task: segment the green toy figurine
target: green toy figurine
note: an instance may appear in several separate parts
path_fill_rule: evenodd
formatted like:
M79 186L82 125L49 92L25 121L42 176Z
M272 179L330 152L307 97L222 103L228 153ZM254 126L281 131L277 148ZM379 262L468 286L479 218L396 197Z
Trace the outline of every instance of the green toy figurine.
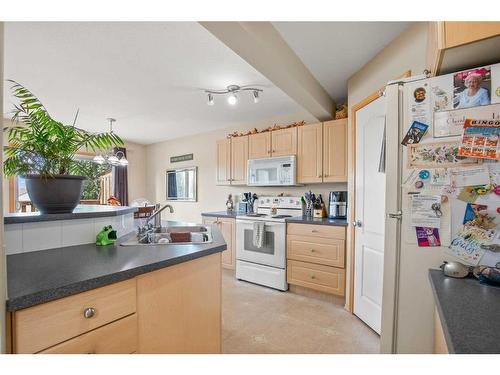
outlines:
M117 238L117 233L115 229L114 231L111 225L107 226L106 226L97 234L96 239L96 245L101 246L113 245Z

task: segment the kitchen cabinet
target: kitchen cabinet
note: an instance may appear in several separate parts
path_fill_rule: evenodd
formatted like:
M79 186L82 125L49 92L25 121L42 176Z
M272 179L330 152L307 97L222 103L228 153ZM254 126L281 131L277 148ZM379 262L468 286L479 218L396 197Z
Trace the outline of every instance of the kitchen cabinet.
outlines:
M72 338L100 327L136 312L136 286L135 279L125 281L96 289L21 310L15 312L13 318L13 348L15 353L35 353Z
M220 253L207 256L138 276L137 281L137 306L139 319L138 326L138 341L139 353L220 353L221 349L221 276Z
M222 252L221 261L223 268L234 269L235 267L235 219L231 218L219 217L203 217L203 224L210 225L216 225L220 231L227 245L227 249Z
M342 119L340 120L334 120L323 123L323 182L347 182L347 119Z
M498 45L500 45L500 22L448 21L441 21L439 22L429 22L428 28L427 49L427 67L433 76L445 73L450 71L463 69L472 66L478 66L498 61ZM461 54L457 47L463 49ZM493 37L498 41L492 40Z
M216 141L216 181L217 185L230 185L231 181L231 139L224 139Z
M125 353L130 354L137 352L137 314L134 314L117 321L86 333L42 351L41 354L121 354Z
M298 134L297 157L297 183L319 183L323 182L323 123L320 123L302 126L297 129Z
M347 182L347 118L328 122L276 130L217 141L217 185L245 185L247 181L247 163L249 159L297 155L297 183Z
M292 128L273 130L271 133L271 156L273 157L295 155L297 154L297 127L292 127Z
M271 132L264 132L262 133L252 134L248 136L248 159L255 159L262 158L271 157Z
M245 185L247 181L247 172L248 152L249 140L248 136L243 136L239 137L233 137L231 140L231 172L230 179L232 185Z
M13 353L73 354L95 353L220 353L221 317L221 257L220 252L151 272L133 278L16 311L8 315L9 346Z
M282 156L296 155L297 151L297 127L276 130L249 135L249 153L248 158L253 159Z
M327 293L341 296L345 296L345 246L346 228L342 226L317 225L311 224L289 223L287 227L287 283Z
M434 314L434 354L449 354L448 348L445 339L441 321L437 309L435 309Z

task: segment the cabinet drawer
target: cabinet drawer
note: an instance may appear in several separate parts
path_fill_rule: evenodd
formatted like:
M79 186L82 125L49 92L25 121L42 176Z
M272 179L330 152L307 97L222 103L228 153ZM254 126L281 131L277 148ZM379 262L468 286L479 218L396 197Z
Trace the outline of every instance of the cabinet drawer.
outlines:
M318 225L310 224L301 224L291 223L287 225L287 234L305 236L317 237L330 238L334 238L342 240L345 240L345 227L339 226Z
M301 286L336 295L344 296L345 280L345 271L339 268L315 264L291 260L287 260L287 279L288 283Z
M132 314L136 311L136 279L131 279L125 281L92 290L25 309L16 312L14 316L14 352L19 353L34 353L42 350L126 316ZM85 309L93 308L95 312L91 317L86 318L84 315Z
M344 240L324 238L318 237L318 238L306 236L288 235L287 238L287 256L289 259L314 263L337 267L344 268L345 250L345 244Z
M134 314L86 333L45 350L40 354L129 354L137 351L137 315Z

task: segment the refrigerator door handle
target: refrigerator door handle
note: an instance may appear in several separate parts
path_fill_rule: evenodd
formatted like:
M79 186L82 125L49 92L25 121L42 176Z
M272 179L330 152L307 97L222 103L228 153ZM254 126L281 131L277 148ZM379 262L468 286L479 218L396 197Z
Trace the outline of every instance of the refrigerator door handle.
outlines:
M389 218L400 220L402 219L402 214L403 214L401 210L395 213L388 213L387 216Z

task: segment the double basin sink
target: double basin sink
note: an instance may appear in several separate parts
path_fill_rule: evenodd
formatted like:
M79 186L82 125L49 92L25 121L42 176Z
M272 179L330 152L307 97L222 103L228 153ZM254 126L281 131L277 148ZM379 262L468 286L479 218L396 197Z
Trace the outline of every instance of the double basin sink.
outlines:
M151 234L151 242L144 241L144 235L138 235L131 239L121 243L121 246L151 246L164 245L201 244L205 244L213 242L212 232L210 226L196 225L191 226L171 226L163 227Z

